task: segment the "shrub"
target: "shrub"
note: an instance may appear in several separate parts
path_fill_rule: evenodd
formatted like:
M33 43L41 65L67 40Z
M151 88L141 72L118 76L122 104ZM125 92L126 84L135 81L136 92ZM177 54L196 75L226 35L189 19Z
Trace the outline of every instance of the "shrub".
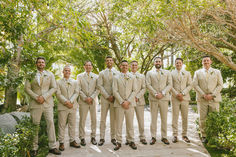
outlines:
M3 157L24 157L29 156L29 152L32 148L32 143L35 131L36 130L36 126L32 123L30 118L28 117L24 117L20 123L16 126L16 132L12 134L4 134L6 135L1 134L0 141L0 156Z
M228 150L232 153L231 154L236 156L236 98L232 100L226 98L225 97L220 105L220 112L213 112L209 114L207 119L206 122L206 132L208 140L210 145L215 145L219 148Z

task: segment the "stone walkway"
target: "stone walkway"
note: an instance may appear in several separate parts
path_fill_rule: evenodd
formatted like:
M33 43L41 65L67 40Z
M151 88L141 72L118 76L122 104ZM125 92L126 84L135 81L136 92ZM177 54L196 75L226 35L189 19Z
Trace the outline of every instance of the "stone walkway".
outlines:
M134 122L135 138L136 144L138 148L137 150L133 150L128 146L125 145L125 122L123 125L123 141L121 149L117 151L113 151L114 145L110 143L110 135L109 122L109 118L107 119L106 138L106 143L102 146L92 145L90 142L90 118L88 114L86 126L86 141L87 145L78 149L69 147L68 139L69 139L67 131L66 132L66 136L65 151L62 152L62 157L211 157L207 151L202 144L197 133L195 121L198 115L189 107L189 117L188 136L191 141L189 144L182 141L181 136L181 127L179 127L179 142L175 143L171 143L172 137L171 116L171 107L169 107L168 116L168 131L167 135L171 145L164 145L160 140L160 117L158 114L158 120L157 127L158 125L157 136L157 140L156 144L152 145L144 145L139 142L139 137L138 126L137 121L135 116ZM151 123L150 112L147 110L145 110L145 133L147 138L148 144L150 140L150 121ZM100 122L100 113L98 110L97 115L97 136L96 138L98 143L100 138L99 134L100 130L99 128ZM77 138L78 136L78 126L77 124L76 132ZM56 155L48 154L48 157L53 157ZM179 120L179 126L181 126L181 120ZM79 142L78 137L77 140ZM78 118L77 123L78 125Z

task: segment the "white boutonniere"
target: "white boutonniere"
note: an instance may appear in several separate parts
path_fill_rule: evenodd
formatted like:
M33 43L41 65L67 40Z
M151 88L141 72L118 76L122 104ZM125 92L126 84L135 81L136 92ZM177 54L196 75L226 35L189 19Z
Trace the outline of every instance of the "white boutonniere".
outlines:
M184 76L184 72L182 72L183 77Z
M127 75L125 78L127 80L129 80L130 76Z
M161 75L163 75L164 74L161 70Z
M214 73L213 70L210 74L212 75Z
M93 76L89 77L92 79L93 79Z

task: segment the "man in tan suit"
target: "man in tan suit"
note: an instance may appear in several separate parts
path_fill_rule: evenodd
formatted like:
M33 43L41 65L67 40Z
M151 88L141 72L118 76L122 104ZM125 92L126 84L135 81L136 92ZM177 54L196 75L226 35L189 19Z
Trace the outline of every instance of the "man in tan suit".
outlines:
M57 84L58 88L56 94L59 101L58 106L58 117L59 137L59 144L60 142L59 150L63 152L65 148L64 145L65 127L68 122L68 128L70 145L71 147L80 148L80 145L76 143L75 138L75 132L76 116L77 102L76 100L79 94L79 88L76 81L70 78L71 73L71 69L70 66L65 66L63 70L63 72L64 78L58 81Z
M139 130L139 134L140 142L145 145L147 144L145 135L144 134L144 110L145 102L144 95L146 91L145 75L144 77L144 75L137 72L138 68L138 62L136 61L132 61L131 64L131 73L135 76L136 80L137 93L135 97L136 105L134 108L135 110L136 115L138 122Z
M114 150L118 150L121 148L122 138L122 128L124 117L125 117L126 124L127 128L127 134L129 145L132 149L137 149L137 148L134 142L134 133L133 124L134 110L134 106L136 106L135 100L136 92L137 94L136 84L136 80L134 76L132 74L128 73L128 63L125 59L121 62L120 69L121 67L121 72L120 74L115 76L113 82L113 94L115 98L114 107L115 107L116 119L116 130L116 136L117 144Z
M98 144L97 143L95 138L96 136L96 106L98 102L97 101L97 97L99 93L99 91L97 88L97 80L98 76L95 74L91 72L93 67L91 61L86 61L84 65L85 72L82 73L77 76L77 78L78 84L80 88L79 97L80 95L79 102L79 113L80 117L79 126L79 137L81 140L81 145L84 146L86 145L85 138L85 124L88 112L89 111L90 111L91 123L91 143L94 145Z
M214 111L218 112L219 110L219 103L222 99L220 93L223 87L223 82L222 78L221 73L219 70L212 68L211 67L212 62L210 57L208 56L204 56L202 60L202 62L203 68L196 71L194 75L194 79L193 84L196 91L197 96L196 96L198 107L198 112L200 115L200 129L203 143L207 143L208 142L206 138L205 127L205 123L208 113Z
M46 64L45 63L45 58L41 57L38 57L36 61L37 71L35 78L34 77L31 81L26 79L25 88L26 93L30 96L30 102L29 107L31 116L33 123L39 126L41 119L43 113L47 124L47 129L49 145L49 152L58 155L62 154L61 153L56 147L56 139L54 123L53 116L53 108L54 104L52 95L54 94L57 88L56 82L54 76L51 72L44 70ZM31 152L31 156L35 156L37 155L38 145L38 130L37 128L36 135L33 141L33 149Z
M192 86L192 80L190 72L185 71L182 67L183 65L183 59L181 58L176 58L175 63L176 69L171 72L172 79L173 83L173 86L171 90L172 96L172 123L173 137L172 142L175 143L178 141L178 137L177 139L178 133L178 125L179 111L181 111L182 121L182 137L185 142L189 143L190 141L187 136L188 116L188 110L190 98L189 91L191 90Z
M99 73L98 84L98 88L100 89L101 95L101 111L100 130L100 140L98 144L100 146L104 145L105 139L106 119L108 111L109 109L110 113L110 126L111 142L115 145L116 145L115 134L115 116L114 99L115 99L113 95L112 88L113 77L118 74L118 71L117 70L113 68L113 59L111 56L107 56L106 59L106 64L107 68Z
M168 105L170 98L170 97L169 93L172 87L172 80L170 72L161 68L162 66L162 61L160 57L155 57L154 62L155 69L148 72L146 76L146 84L147 88L149 91L149 97L151 116L151 127L150 125L151 134L152 138L150 142L151 145L155 144L156 140L157 120L158 110L160 110L161 122L161 134L162 138L161 141L166 144L169 144L169 141L167 139L167 119Z

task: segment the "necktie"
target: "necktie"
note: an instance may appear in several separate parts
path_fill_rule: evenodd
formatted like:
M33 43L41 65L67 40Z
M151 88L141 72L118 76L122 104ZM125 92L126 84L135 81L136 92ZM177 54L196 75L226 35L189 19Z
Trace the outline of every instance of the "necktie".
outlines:
M111 80L113 75L112 76L112 72L110 68L109 71L109 80Z
M42 85L43 79L43 74L44 73L40 72L40 87Z
M206 78L207 82L209 78L209 72L210 71L206 70Z
M179 70L178 73L178 77L177 75L179 82L181 79L181 75Z
M157 79L160 80L160 71L157 71Z

